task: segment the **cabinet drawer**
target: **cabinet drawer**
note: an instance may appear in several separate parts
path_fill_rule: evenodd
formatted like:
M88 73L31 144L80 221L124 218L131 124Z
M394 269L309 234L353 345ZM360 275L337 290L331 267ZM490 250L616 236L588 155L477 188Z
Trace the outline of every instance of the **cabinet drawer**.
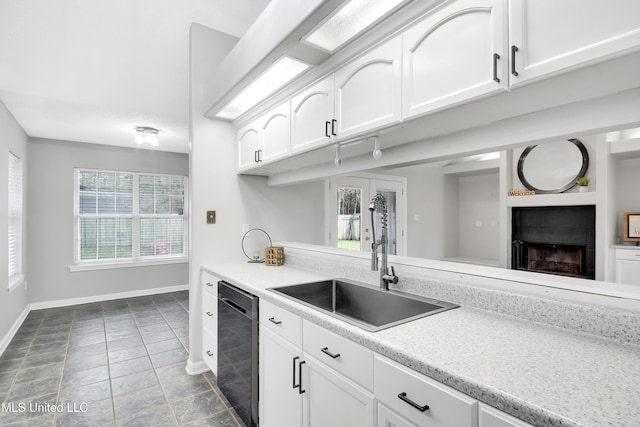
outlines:
M349 340L339 336L316 325L307 321L303 321L303 351L308 354L313 356L335 370L371 391L373 390L373 352Z
M202 308L203 328L215 333L217 330L217 297L212 293L204 290L202 297Z
M217 283L219 279L213 275L203 270L201 273L200 282L203 286L203 290L207 290L217 295Z
M454 426L459 427L476 427L478 420L478 402L467 396L401 365L380 356L376 356L374 362L374 380L375 386L374 393L378 399L390 408L416 425L434 427ZM427 410L422 411L401 398L412 401L418 406L428 406Z
M481 403L479 405L479 427L534 427L527 423L491 407Z
M217 375L217 338L216 334L207 330L203 330L203 343L202 352L203 359L207 366Z
M616 249L616 259L621 260L631 260L640 261L640 250L632 249Z
M259 312L260 324L285 338L298 347L301 347L301 330L302 326L300 317L290 312L267 301L261 299Z

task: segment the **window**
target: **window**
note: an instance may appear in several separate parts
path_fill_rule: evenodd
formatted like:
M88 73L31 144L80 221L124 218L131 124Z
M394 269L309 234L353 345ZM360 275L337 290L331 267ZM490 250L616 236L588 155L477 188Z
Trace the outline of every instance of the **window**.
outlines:
M149 261L176 258L183 258L187 256L186 235L187 231L186 198L187 178L183 176L149 174L81 169L75 169L75 261L77 265L86 264Z
M23 193L22 184L23 180L22 175L22 163L21 159L9 152L8 161L8 268L9 286L20 280L22 273L22 239Z

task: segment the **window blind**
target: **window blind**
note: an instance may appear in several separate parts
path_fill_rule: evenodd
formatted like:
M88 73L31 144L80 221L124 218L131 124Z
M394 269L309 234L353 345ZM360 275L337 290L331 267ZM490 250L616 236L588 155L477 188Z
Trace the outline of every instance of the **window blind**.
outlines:
M22 208L23 192L22 163L21 159L9 152L8 161L8 277L11 278L22 274L21 249L22 251Z
M77 263L113 261L137 261L161 258L182 257L186 256L186 225L187 217L184 210L186 194L186 176L146 174L81 169L76 171L76 198L77 220L75 246Z

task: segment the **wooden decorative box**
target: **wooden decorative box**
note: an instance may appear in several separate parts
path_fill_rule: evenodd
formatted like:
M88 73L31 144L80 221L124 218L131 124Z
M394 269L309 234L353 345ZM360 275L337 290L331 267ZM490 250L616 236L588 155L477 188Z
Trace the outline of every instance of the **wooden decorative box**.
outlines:
M268 266L280 266L284 264L284 248L277 246L270 246L265 249L265 264Z

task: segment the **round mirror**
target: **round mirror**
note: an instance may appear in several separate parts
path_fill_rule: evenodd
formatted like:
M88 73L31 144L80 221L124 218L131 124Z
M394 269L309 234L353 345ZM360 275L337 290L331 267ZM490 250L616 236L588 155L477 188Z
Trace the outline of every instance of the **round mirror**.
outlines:
M526 188L542 194L549 193L562 193L575 185L577 179L584 176L588 167L589 160L588 153L584 145L577 139L554 142L527 147L520 157L517 169L520 180Z

